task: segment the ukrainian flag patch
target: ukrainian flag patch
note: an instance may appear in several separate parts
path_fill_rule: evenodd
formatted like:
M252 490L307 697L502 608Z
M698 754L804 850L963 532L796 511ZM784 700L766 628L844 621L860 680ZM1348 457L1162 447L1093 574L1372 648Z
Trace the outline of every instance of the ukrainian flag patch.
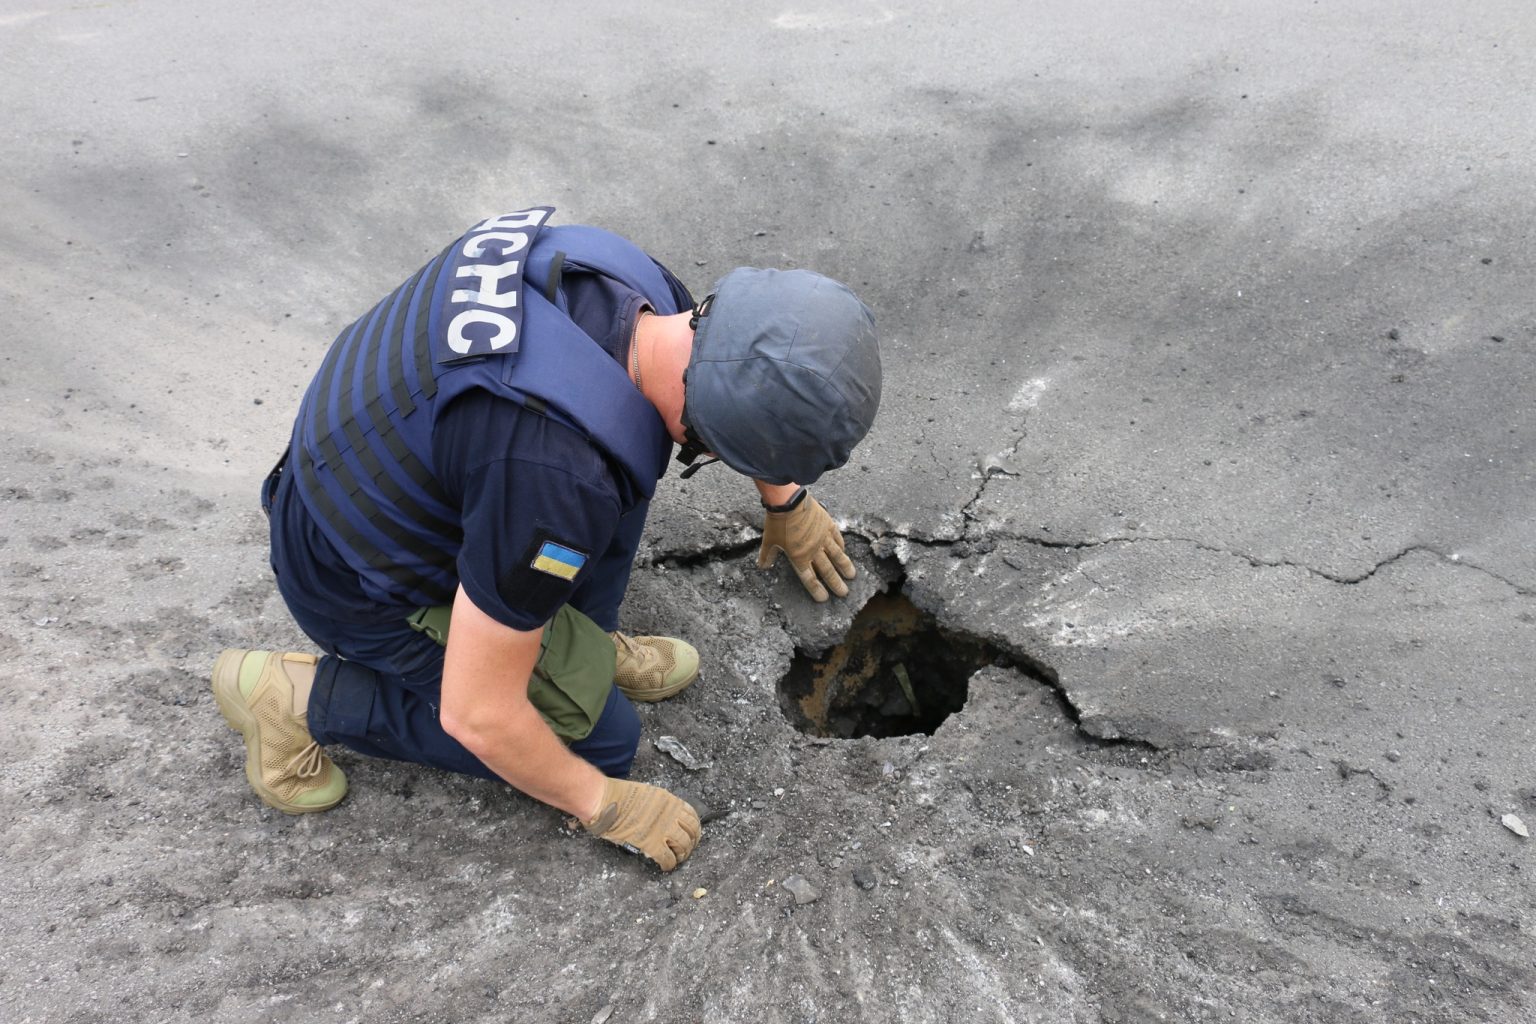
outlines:
M569 547L550 541L545 541L539 547L531 563L532 568L568 581L574 579L585 563L588 556Z

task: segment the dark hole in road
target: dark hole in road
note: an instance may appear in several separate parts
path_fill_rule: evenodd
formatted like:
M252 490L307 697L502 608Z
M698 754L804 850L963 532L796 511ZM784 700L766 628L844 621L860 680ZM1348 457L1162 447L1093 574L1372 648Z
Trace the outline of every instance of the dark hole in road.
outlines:
M782 712L800 731L823 737L846 738L929 734L967 702L969 677L982 666L1009 662L1004 651L977 638L940 627L933 616L920 610L898 591L875 595L856 615L844 642L816 657L798 653L778 687Z

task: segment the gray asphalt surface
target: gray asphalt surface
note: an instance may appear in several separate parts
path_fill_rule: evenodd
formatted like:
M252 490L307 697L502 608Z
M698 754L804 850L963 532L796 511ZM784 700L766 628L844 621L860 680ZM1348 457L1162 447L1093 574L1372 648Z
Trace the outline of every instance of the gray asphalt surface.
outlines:
M1536 661L1536 241L1536 16L1525 3L1135 4L508 5L262 4L232 8L171 1L0 8L0 301L0 570L6 583L0 634L0 812L11 882L0 891L0 1018L9 1021L1483 1021L1536 1022L1531 844L1500 823L1509 814L1536 828L1532 668ZM354 792L335 812L292 821L257 804L205 687L220 647L305 647L271 587L255 486L285 442L299 396L334 333L477 218L536 203L637 239L700 292L734 265L807 266L850 282L878 314L887 373L881 419L850 465L817 487L865 570L848 603L812 607L787 571L751 567L759 511L749 486L719 469L663 484L624 617L631 631L676 631L704 651L704 680L680 699L645 711L648 735L675 734L715 767L692 774L645 745L636 777L698 788L725 813L674 877L561 830L554 814L495 785L340 754ZM896 582L948 628L985 637L1029 670L987 669L972 682L970 704L931 736L813 742L783 720L774 688L794 652L836 642L868 596ZM778 883L796 873L821 894L802 906Z

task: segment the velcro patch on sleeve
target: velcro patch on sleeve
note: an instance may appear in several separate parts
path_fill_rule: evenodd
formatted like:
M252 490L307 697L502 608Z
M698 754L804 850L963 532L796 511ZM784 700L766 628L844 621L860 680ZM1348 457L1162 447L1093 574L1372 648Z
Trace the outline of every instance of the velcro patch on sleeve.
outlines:
M537 529L528 544L514 560L508 563L497 575L497 592L508 608L545 622L566 602L580 583L583 571L591 559L590 551L580 548L544 529Z
M545 540L537 546L534 556L530 564L531 568L567 581L573 580L586 562L588 555L570 547L551 540Z

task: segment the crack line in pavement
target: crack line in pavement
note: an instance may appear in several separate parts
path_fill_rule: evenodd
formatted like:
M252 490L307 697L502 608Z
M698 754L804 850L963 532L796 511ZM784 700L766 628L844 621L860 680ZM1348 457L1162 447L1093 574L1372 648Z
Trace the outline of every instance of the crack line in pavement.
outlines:
M850 531L873 543L883 539L896 538L930 548L946 548L985 541L1015 541L1042 548L1075 551L1114 545L1131 545L1143 543L1168 543L1187 544L1200 550L1240 559L1257 568L1295 568L1337 584L1351 586L1367 581L1384 568L1414 553L1427 553L1452 566L1471 569L1508 586L1521 596L1536 596L1536 587L1526 586L1487 568L1426 544L1410 545L1380 560L1365 572L1355 575L1342 575L1299 562L1286 559L1272 560L1192 538L1151 536L1123 536L1067 541L1003 532L987 532L978 537L967 535L958 539L928 538L892 531L869 533L851 526Z
M979 464L981 479L974 495L960 510L968 534L970 525L975 522L973 510L982 499L991 480L998 476L1015 477L1019 474L1006 468L1006 460L1013 458L1029 433L1023 429L1002 454L982 457Z
M1338 773L1340 779L1347 782L1355 775L1363 775L1375 782L1382 792L1382 800L1393 792L1393 786L1373 769L1352 764L1344 759L1336 758L1331 760Z
M1021 534L990 532L977 537L944 538L891 529L870 529L856 523L844 524L845 531L872 544L885 540L903 540L929 549L944 549L986 541L1014 541L1048 549L1078 551L1114 545L1132 545L1144 543L1187 544L1199 550L1237 558L1256 568L1295 568L1340 585L1353 586L1368 581L1383 569L1414 553L1428 554L1449 565L1473 570L1508 586L1520 596L1536 596L1536 587L1527 586L1475 563L1427 544L1413 544L1381 559L1363 573L1343 575L1288 559L1267 559L1237 550L1186 537L1122 536L1066 541ZM736 557L753 552L760 546L760 533L744 539L709 545L695 549L659 553L643 559L640 564L674 568L694 568L716 560Z
M741 540L708 545L692 550L671 551L653 554L640 560L639 564L643 566L656 566L671 569L684 569L700 567L711 562L737 557L756 552L761 542L761 534Z

